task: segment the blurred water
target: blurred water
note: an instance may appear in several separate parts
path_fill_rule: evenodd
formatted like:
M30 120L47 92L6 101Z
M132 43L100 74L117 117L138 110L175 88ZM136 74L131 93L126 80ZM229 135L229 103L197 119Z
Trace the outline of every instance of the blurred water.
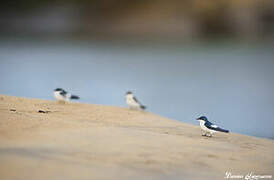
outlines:
M274 99L273 95L274 89L274 58L273 45L238 45L234 44L226 45L203 44L159 46L126 45L117 43L108 44L104 43L70 42L54 42L0 41L0 94L37 98L52 99L53 88L60 87L80 96L82 102L120 106L125 106L124 93L129 90L133 91L141 102L148 106L148 111L181 121L199 125L194 119L201 115L206 115L212 121L234 132L263 137L274 138Z

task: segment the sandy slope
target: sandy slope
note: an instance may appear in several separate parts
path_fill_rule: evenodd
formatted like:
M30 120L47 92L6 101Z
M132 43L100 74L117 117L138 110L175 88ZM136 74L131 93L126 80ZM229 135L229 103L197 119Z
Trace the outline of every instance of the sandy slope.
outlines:
M174 179L223 179L227 170L235 174L246 174L250 172L257 174L269 174L274 175L274 141L236 134L217 134L212 138L201 137L199 127L171 120L146 112L131 111L125 108L74 103L64 104L58 104L53 101L19 98L0 95L0 179L26 179L30 180L67 179ZM51 111L47 113L37 113L38 110Z

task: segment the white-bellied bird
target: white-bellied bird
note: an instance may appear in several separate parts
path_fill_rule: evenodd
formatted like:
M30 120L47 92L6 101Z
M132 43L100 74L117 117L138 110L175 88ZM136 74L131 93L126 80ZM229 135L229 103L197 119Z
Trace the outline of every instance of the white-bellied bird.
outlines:
M130 109L145 110L146 108L145 106L141 104L133 94L132 92L128 91L126 94L126 102Z
M207 117L206 116L202 116L196 119L200 122L200 126L202 131L202 136L205 136L212 137L213 133L218 132L216 131L220 132L229 133L229 131L221 128L214 124L208 121Z
M79 96L73 95L67 92L61 88L56 88L54 91L54 96L58 102L67 102L71 99L79 99Z

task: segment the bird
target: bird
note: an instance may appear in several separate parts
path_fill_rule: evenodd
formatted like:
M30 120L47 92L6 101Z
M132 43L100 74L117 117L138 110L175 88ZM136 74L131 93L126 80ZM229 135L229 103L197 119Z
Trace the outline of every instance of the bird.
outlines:
M216 131L227 133L229 133L229 130L227 130L223 129L212 123L208 121L207 117L206 116L202 116L196 119L197 120L200 122L200 126L202 131L202 136L212 137L213 133L218 132Z
M80 99L79 96L73 95L67 92L61 88L56 88L54 91L54 96L58 102L67 102L71 99Z
M147 109L146 108L146 106L142 105L133 94L132 92L128 91L126 94L126 102L130 109L143 110Z

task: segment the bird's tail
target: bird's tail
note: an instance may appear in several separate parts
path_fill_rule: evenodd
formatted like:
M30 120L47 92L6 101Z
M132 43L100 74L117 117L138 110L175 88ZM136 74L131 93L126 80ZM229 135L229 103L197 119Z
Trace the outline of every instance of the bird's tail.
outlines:
M221 132L228 133L229 133L229 130L226 130L221 128L217 128L216 130Z
M73 95L71 95L70 99L80 99L79 96Z
M144 110L147 108L146 106L142 105L139 107Z

